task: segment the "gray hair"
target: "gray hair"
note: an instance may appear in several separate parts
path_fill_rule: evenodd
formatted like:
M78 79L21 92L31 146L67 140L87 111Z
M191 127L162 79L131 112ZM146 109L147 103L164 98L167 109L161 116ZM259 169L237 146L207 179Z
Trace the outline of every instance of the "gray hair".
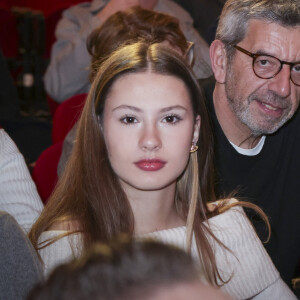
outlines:
M238 43L244 39L248 26L250 20L255 19L279 24L286 27L293 27L300 26L300 0L228 0L225 4L221 14L216 34L216 38L222 41L225 45L225 46L229 60L234 55L235 50L232 46Z

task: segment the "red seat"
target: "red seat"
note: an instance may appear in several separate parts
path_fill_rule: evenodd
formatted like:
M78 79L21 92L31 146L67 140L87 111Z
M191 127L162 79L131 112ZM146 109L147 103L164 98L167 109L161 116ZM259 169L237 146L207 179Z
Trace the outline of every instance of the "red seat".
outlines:
M62 142L67 134L72 128L79 118L81 114L82 109L84 105L87 94L80 94L72 97L61 103L56 110L53 119L52 134L52 138L53 144L60 142Z
M63 142L51 146L42 152L38 158L32 172L32 177L37 187L37 189L42 200L45 204L47 202L58 180L57 170L57 166L61 155Z
M80 116L86 98L86 94L80 94L70 98L59 105L53 118L52 137L53 145L43 151L37 160L32 173L33 180L35 181L38 191L43 202L46 203L52 192L58 180L57 169L58 164L62 151L63 141L68 132L74 125Z

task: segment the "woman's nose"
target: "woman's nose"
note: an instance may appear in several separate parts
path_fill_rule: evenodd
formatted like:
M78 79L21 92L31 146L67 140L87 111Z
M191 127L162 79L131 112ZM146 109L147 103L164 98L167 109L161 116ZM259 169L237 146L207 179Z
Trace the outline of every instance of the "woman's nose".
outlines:
M144 151L156 151L161 148L162 143L160 134L159 130L156 125L152 124L154 125L147 125L144 127L140 137L139 144L140 148Z

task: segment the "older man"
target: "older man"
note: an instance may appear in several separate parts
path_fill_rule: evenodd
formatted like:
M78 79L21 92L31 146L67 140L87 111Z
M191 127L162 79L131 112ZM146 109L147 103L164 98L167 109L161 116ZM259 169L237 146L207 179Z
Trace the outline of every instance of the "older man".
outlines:
M44 78L46 91L53 99L59 103L76 94L83 93L87 93L90 87L90 83L88 79L89 70L88 69L91 58L86 49L86 41L89 34L96 28L117 11L129 9L131 7L138 5L146 9L152 9L158 12L165 13L177 18L180 22L180 26L187 40L194 42L194 49L195 57L194 68L195 72L199 78L204 78L212 75L210 64L209 51L208 45L198 33L193 26L193 19L182 7L170 0L94 0L90 2L81 3L64 11L63 16L56 28L56 34L57 40L53 46L51 54L51 59Z
M206 93L211 99L208 104L213 120L216 139L216 158L218 178L218 195L225 195L233 191L243 200L250 201L260 206L268 216L271 226L271 239L266 248L285 281L290 284L292 278L299 271L300 251L300 198L299 191L300 157L300 115L297 111L300 99L300 0L228 0L223 9L217 29L216 39L212 44L210 50L212 66L216 81L215 86L207 86ZM266 237L264 224L254 214L248 213L262 238Z

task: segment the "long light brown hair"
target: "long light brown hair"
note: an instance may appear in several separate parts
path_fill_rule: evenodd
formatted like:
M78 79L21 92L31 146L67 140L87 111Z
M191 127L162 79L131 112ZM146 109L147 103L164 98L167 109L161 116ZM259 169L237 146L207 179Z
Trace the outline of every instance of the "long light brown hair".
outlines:
M87 250L94 242L106 242L124 232L132 237L134 233L134 216L128 199L119 181L110 164L101 126L101 121L106 99L114 82L123 75L132 73L151 72L173 76L183 81L189 93L195 119L197 115L201 115L201 129L199 139L199 150L191 155L188 163L182 175L178 178L175 201L175 205L178 213L183 219L187 220L187 241L190 248L192 236L194 232L201 263L210 282L217 284L218 279L222 280L217 268L213 250L209 242L211 237L221 244L208 227L204 223L212 214L208 208L208 202L216 200L214 195L212 158L213 152L213 138L204 99L193 72L180 55L161 45L140 42L135 44L124 46L112 54L101 66L94 80L80 119L75 146L66 168L54 192L41 215L30 231L29 236L35 248L39 249L38 239L43 231L48 230L63 219L79 225L67 233L82 232L83 248Z

